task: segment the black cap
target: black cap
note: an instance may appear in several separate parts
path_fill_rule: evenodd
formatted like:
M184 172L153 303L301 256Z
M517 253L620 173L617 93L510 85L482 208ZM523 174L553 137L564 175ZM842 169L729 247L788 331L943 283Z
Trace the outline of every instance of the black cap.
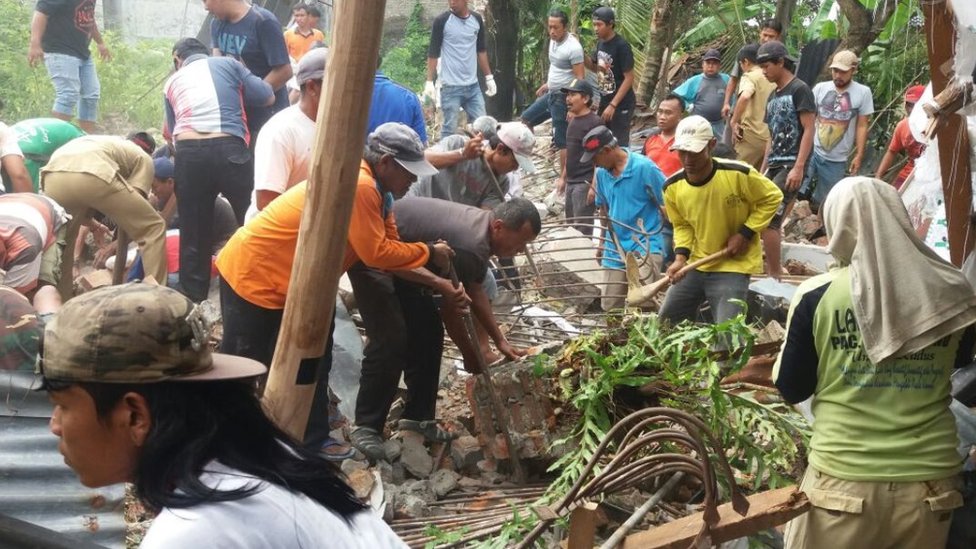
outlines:
M615 22L615 13L613 9L609 7L604 6L596 9L592 12L592 19L601 21L607 24L611 24Z
M710 48L706 52L702 60L717 60L721 61L721 54L718 49Z
M616 139L611 131L608 127L602 125L594 128L585 135L582 141L584 151L580 158L581 162L585 163L590 162L595 155L604 147L612 145L616 143Z
M757 62L760 63L766 62L775 59L786 59L793 60L785 46L780 41L770 41L761 45L758 50L757 57Z
M583 94L587 96L592 96L592 87L584 80L574 79L569 85L560 89L564 93L574 92Z

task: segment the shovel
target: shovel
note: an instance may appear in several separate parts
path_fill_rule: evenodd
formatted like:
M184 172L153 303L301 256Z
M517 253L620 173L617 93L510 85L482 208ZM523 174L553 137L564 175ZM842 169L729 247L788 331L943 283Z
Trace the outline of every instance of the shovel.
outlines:
M636 258L628 253L626 264L629 284L626 300L627 307L640 307L645 305L657 294L671 285L671 279L665 276L658 280L646 285L637 285L637 269ZM726 257L728 252L724 249L686 265L678 272L682 275L700 267L717 261Z

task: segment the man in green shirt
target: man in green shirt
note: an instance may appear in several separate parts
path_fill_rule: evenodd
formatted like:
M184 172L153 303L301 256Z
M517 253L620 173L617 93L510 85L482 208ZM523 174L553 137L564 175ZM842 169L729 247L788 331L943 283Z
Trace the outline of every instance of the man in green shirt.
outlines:
M31 179L34 193L39 191L39 172L47 163L54 151L66 143L80 136L86 135L84 131L70 122L54 118L35 118L21 121L11 127L16 136L17 142L23 154L24 162ZM8 184L6 174L4 174L4 184L7 189L11 188Z

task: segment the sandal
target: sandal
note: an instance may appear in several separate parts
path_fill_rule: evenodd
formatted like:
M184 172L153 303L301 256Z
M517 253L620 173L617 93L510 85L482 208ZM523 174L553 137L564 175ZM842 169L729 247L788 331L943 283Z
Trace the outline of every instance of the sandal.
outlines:
M371 462L386 461L387 459L382 436L375 429L367 427L356 427L351 432L349 438L353 446L364 454Z
M355 457L355 449L343 442L329 436L322 445L319 451L322 456L329 461L340 462Z
M448 442L457 439L460 435L442 428L437 420L419 420L401 419L398 424L400 430L412 431L422 434L428 441L435 442Z

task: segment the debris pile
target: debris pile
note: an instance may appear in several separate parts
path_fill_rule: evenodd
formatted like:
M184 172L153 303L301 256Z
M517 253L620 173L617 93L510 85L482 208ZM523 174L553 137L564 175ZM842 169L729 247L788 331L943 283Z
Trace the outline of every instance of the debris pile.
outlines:
M808 201L802 200L796 202L784 224L784 242L801 243L823 246L827 245L827 238L823 227L823 223L819 215L813 212Z

